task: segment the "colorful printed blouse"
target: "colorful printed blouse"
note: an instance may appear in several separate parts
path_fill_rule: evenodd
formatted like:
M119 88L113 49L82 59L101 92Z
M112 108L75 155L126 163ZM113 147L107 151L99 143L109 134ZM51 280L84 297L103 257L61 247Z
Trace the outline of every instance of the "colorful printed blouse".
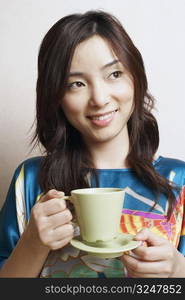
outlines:
M148 227L153 232L171 241L180 252L185 255L185 219L184 215L185 199L185 162L176 159L166 158L161 156L153 162L155 168L160 174L176 184L180 187L180 192L175 192L176 198L176 203L169 222L166 216L168 206L166 197L161 195L158 203L151 212L155 197L151 190L142 183L131 168L125 169L98 169L100 187L116 187L125 188L125 195L120 226L120 232L134 234L144 227ZM6 200L1 210L0 217L0 267L10 255L25 228L26 224L30 217L31 210L36 201L40 198L42 191L38 184L37 176L42 157L35 157L25 161L19 165L14 174L7 196ZM41 272L39 277L58 277L62 278L67 277L75 278L84 277L124 277L126 274L123 264L119 258L114 258L106 259L97 257L73 247L70 243L65 248L50 252ZM93 179L90 186L94 186Z

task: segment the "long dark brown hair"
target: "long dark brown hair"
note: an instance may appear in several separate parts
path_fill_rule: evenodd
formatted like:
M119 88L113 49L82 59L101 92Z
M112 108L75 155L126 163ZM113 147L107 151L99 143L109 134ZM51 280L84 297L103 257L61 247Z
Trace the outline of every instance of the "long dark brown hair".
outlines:
M96 34L100 36L107 41L119 59L132 76L134 85L134 110L128 122L128 128L130 144L130 148L127 158L127 162L141 180L156 193L156 202L161 192L166 195L169 201L169 206L168 217L171 214L175 197L173 193L173 187L171 183L157 173L152 163L159 144L159 135L157 122L151 112L154 106L154 99L148 92L148 87L143 60L141 55L119 21L115 17L108 13L101 11L89 11L83 14L74 14L64 17L52 26L45 36L41 44L38 59L37 99L36 118L36 130L32 142L36 145L40 143L44 146L45 152L42 162L39 177L39 183L45 193L52 188L63 191L68 195L72 189L88 187L87 174L96 175L92 160L80 134L68 121L63 112L60 104L66 91L68 76L72 59L75 49L78 44Z

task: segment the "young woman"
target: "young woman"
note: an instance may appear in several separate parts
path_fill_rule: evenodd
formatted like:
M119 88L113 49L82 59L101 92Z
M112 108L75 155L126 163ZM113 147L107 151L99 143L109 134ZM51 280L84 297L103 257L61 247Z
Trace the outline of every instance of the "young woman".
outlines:
M157 122L151 112L154 105L154 99L148 92L147 81L143 61L140 53L118 20L113 16L102 11L90 11L84 14L69 15L61 19L48 31L41 44L38 61L37 100L37 116L36 131L33 142L42 144L45 149L45 156L28 159L20 164L16 170L0 217L0 277L122 277L126 276L137 277L185 277L185 228L184 224L185 178L185 162L160 156L156 157L159 141ZM70 242L74 235L74 230L72 225L73 211L64 201L64 193L69 196L71 189L88 187L89 186L126 188L126 193L120 227L123 233L136 234L135 239L144 242L141 246L125 254L121 258L103 259L98 258L71 246Z

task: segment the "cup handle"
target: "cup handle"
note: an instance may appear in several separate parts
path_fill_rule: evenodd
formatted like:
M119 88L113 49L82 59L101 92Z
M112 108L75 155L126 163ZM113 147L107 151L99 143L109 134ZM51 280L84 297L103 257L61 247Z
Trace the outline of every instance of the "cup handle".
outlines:
M72 197L70 196L64 196L64 200L68 200L72 202L73 202L72 199Z
M70 224L73 226L74 230L74 234L77 235L78 235L79 227L78 223L73 221L70 221ZM64 200L67 200L72 202L73 204L72 197L70 196L64 196Z

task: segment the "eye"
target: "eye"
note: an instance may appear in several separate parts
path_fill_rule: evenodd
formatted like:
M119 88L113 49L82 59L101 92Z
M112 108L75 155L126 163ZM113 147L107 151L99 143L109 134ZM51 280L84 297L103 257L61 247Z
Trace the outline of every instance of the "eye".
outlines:
M68 86L69 89L76 89L81 87L86 85L83 84L85 83L79 82L81 81L77 81L75 82L69 83Z
M111 73L109 77L109 78L113 79L117 79L117 78L121 77L121 76L123 72L119 71L114 71L116 72Z

